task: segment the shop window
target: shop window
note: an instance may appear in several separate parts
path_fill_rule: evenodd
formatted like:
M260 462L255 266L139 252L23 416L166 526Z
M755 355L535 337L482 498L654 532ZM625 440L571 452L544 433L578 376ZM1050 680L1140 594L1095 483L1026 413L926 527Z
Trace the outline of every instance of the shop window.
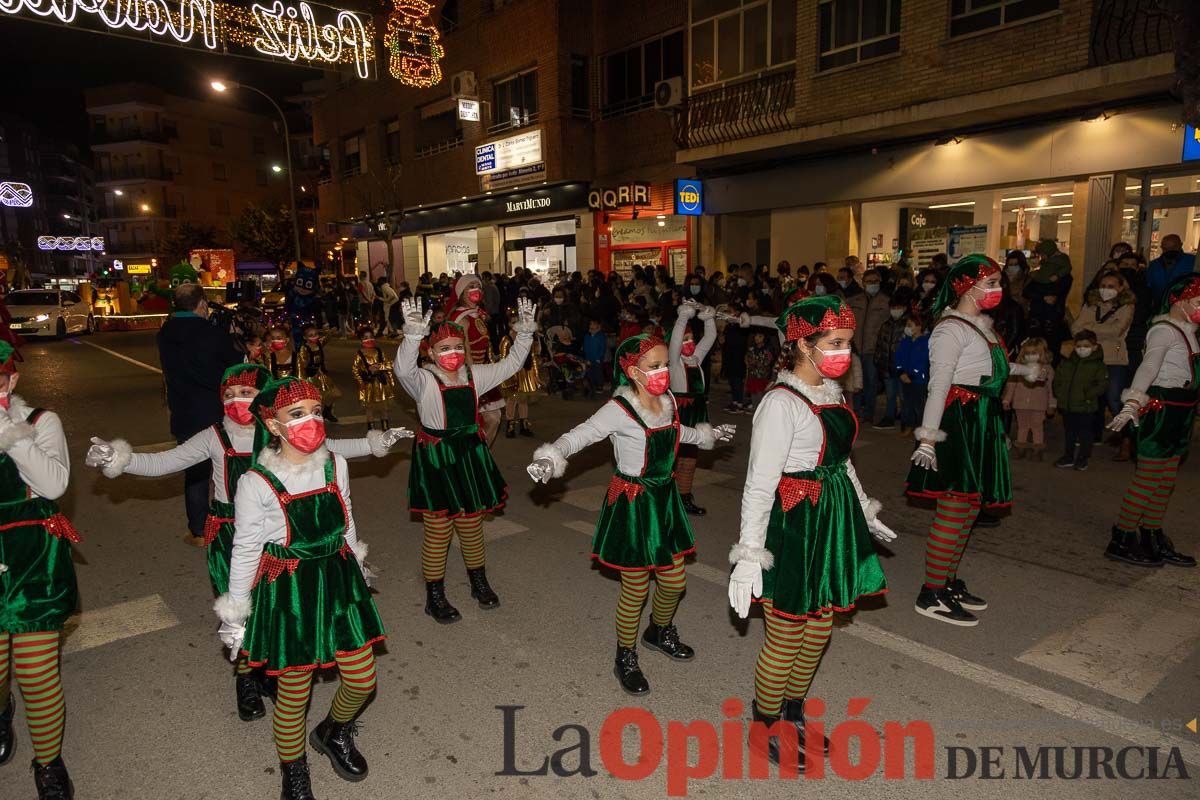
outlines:
M400 121L397 119L386 122L384 136L384 150L388 164L399 164L401 161L401 148Z
M1059 9L1059 0L951 0L950 36L964 35L1054 12Z
M603 57L602 70L604 81L602 115L608 117L648 108L652 105L654 88L659 81L684 75L684 31L677 31Z
M570 112L574 116L586 119L590 118L590 84L588 68L588 57L579 55L572 55L570 61L570 77L571 105Z
M825 70L857 63L899 52L901 0L822 0L819 9L819 69Z
M343 138L342 143L342 178L348 178L359 175L363 172L362 149L362 131Z
M415 127L415 157L419 159L424 158L454 149L462 145L463 135L461 124L457 114L457 106L441 113L422 118L418 111Z
M689 30L692 54L690 84L696 87L733 80L794 61L796 56L796 0L692 0Z
M524 126L536 121L538 109L537 88L537 72L534 70L494 83L493 94L493 124L491 132Z

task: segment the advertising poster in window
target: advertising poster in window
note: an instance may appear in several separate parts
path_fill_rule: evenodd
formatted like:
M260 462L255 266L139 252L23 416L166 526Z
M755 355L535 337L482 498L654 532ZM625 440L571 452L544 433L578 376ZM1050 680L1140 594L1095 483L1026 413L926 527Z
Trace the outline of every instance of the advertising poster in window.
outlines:
M987 225L975 225L971 226L954 227L948 228L948 248L946 252L951 263L970 254L987 252Z
M910 244L912 254L916 261L917 270L929 267L933 257L939 253L947 252L948 246L948 232L946 228L922 228L913 232Z

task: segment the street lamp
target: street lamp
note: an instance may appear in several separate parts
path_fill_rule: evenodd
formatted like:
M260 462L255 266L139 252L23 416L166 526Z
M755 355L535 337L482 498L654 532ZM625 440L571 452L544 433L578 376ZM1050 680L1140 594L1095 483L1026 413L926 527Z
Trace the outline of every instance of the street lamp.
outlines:
M209 85L216 93L223 93L232 89L244 89L255 93L266 99L276 109L282 123L286 158L286 165L289 183L289 199L295 251L296 269L300 268L302 264L299 224L290 148L290 135L286 116L282 109L270 95L252 86L231 81L212 80ZM280 165L273 165L272 169L277 173L281 171Z
M145 213L150 212L151 208L148 203L140 203L140 210Z

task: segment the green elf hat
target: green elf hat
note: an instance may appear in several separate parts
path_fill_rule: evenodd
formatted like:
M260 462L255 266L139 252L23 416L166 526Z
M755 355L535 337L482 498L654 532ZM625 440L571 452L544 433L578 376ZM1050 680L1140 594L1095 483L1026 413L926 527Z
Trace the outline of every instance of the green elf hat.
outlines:
M314 384L302 379L290 376L281 379L269 381L251 403L250 410L255 419L254 459L256 463L259 453L270 443L271 435L264 424L266 420L272 418L280 410L303 400L321 401L320 391Z
M1000 265L994 260L982 254L971 254L957 261L948 271L937 294L932 297L925 314L931 321L936 319L946 308L953 305L981 280L1000 271Z
M20 358L19 354L15 347L9 342L4 340L0 340L0 374L11 374L17 371L16 365Z
M650 350L657 346L665 346L665 342L659 337L648 334L638 334L627 338L621 342L616 351L614 361L614 388L621 386L631 385L632 381L627 377L626 370L632 366L636 366L640 359Z
M776 319L776 325L783 334L787 341L793 342L811 336L817 332L841 329L855 329L856 321L853 312L843 298L837 295L814 295L800 300L792 304Z
M466 339L465 329L456 323L448 321L444 321L433 328L427 336L427 343L430 348L442 340L452 338Z
M221 384L221 391L233 386L246 386L262 390L271 381L271 372L259 364L244 363L232 366L223 373Z
M1174 304L1200 296L1200 274L1193 273L1179 278L1170 285L1164 295L1159 312L1166 315Z

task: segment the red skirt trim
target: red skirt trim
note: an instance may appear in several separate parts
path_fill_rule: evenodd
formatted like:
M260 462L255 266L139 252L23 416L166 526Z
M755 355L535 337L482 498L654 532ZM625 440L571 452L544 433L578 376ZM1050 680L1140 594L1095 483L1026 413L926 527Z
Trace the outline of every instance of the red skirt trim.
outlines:
M43 526L50 535L76 543L81 542L81 536L71 521L63 513L57 513L48 518L42 519L22 520L0 525L0 531L14 528L30 526Z
M602 565L615 570L622 571L640 571L644 570L653 571L659 571L668 569L672 569L674 565L666 566L651 565L639 567L623 566L616 565L602 560L597 554L591 554L592 560ZM677 558L682 556L694 555L697 549L693 547L673 555Z
M885 588L879 591L860 595L847 607L831 606L823 607L816 612L812 612L802 615L793 615L773 609L769 612L783 618L800 621L817 620L821 619L826 612L844 613L855 610L857 601L864 597L880 596L888 593L889 589ZM764 604L763 598L752 598L752 603Z
M920 491L908 490L906 487L905 494L910 497L916 498L937 500L947 496L966 499L979 498L982 496L978 493L966 493L950 491L938 492L926 490ZM980 506L988 509L999 508L1010 508L1014 505L1014 501L996 503L984 503Z
M326 663L314 664L290 667L280 670L265 669L268 675L277 676L285 673L302 672L307 672L334 667L337 663L336 660ZM382 634L373 638L357 649L350 651L337 651L336 656L349 657L360 654L373 647L377 643L386 639L386 635ZM254 662L247 660L248 665L254 668L266 666L267 661ZM248 651L242 649L240 654L248 659L249 655Z
M235 522L233 518L216 517L210 514L206 518L204 529L204 545L209 547L216 538L222 525L226 523L230 523Z
M498 504L489 508L471 512L463 512L451 514L446 510L435 510L415 508L409 508L410 513L414 513L450 519L454 519L465 516L474 516L486 514L501 510L506 507L507 495L505 491L502 501Z

